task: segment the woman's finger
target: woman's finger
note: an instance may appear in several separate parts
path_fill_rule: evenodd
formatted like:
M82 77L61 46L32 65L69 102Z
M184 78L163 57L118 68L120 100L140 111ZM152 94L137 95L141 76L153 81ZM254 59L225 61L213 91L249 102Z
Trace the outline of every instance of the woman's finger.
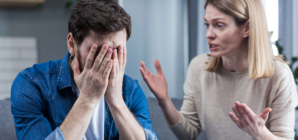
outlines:
M144 67L140 67L140 71L145 82L147 83L148 77L145 73L144 69L142 68Z
M244 114L241 108L241 106L239 102L237 100L235 103L235 108L237 111L239 115L239 117L238 117L240 121L240 124L243 126L247 126L247 124L244 119Z
M241 128L240 122L238 118L231 112L229 114L230 117L236 125L240 128Z
M148 69L146 67L144 62L142 60L141 62L141 67L143 68L145 75L148 75L149 73Z
M266 121L267 121L269 114L272 110L271 108L265 108L261 116L262 116L262 118Z
M236 106L232 106L232 109L237 117L238 118L240 118L240 115L237 109L236 110Z
M255 114L247 105L243 103L242 105L241 105L243 110L253 124L254 123L257 122L255 120L255 116L254 118Z
M163 70L162 72L161 66L158 60L156 59L155 58L154 63L155 67L157 71L158 76L159 75L163 75Z

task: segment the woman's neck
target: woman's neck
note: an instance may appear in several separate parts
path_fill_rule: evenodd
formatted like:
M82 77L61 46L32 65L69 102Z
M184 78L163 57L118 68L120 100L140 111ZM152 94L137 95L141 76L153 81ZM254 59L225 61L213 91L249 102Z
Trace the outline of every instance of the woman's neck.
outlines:
M247 69L248 67L247 55L246 55L245 51L241 50L243 51L238 51L242 53L234 53L234 55L224 56L222 56L222 67L226 70L232 72L240 72Z

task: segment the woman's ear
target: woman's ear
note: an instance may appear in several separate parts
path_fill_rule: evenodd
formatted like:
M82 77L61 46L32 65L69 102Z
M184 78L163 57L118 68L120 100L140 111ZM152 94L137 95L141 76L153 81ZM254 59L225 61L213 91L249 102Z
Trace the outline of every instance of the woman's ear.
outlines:
M67 37L67 44L69 53L73 56L75 56L75 54L77 47L75 41L71 32L70 32Z
M249 27L249 21L248 19L244 25L244 31L243 38L245 38L249 37L249 33L250 35L249 30L250 32Z

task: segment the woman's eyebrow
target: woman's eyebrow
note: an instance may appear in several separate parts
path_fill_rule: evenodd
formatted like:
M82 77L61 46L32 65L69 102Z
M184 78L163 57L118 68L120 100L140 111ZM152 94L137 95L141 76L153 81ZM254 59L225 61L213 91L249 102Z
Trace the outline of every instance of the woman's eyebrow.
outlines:
M219 17L220 18L214 18L210 21L212 21L225 20L227 18L223 18ZM207 21L205 18L203 19L206 21Z

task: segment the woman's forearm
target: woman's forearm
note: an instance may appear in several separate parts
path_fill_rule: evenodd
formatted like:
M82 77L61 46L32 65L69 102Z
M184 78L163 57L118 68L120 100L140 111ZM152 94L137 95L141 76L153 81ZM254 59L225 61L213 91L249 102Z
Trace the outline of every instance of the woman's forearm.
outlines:
M276 136L271 132L267 129L268 128L264 126L263 131L263 133L257 137L252 139L257 140L285 140L287 139Z
M158 101L158 103L164 115L166 121L168 125L173 125L177 124L179 120L179 116L178 112L175 107L170 97L169 96L165 99L167 100L162 101Z

